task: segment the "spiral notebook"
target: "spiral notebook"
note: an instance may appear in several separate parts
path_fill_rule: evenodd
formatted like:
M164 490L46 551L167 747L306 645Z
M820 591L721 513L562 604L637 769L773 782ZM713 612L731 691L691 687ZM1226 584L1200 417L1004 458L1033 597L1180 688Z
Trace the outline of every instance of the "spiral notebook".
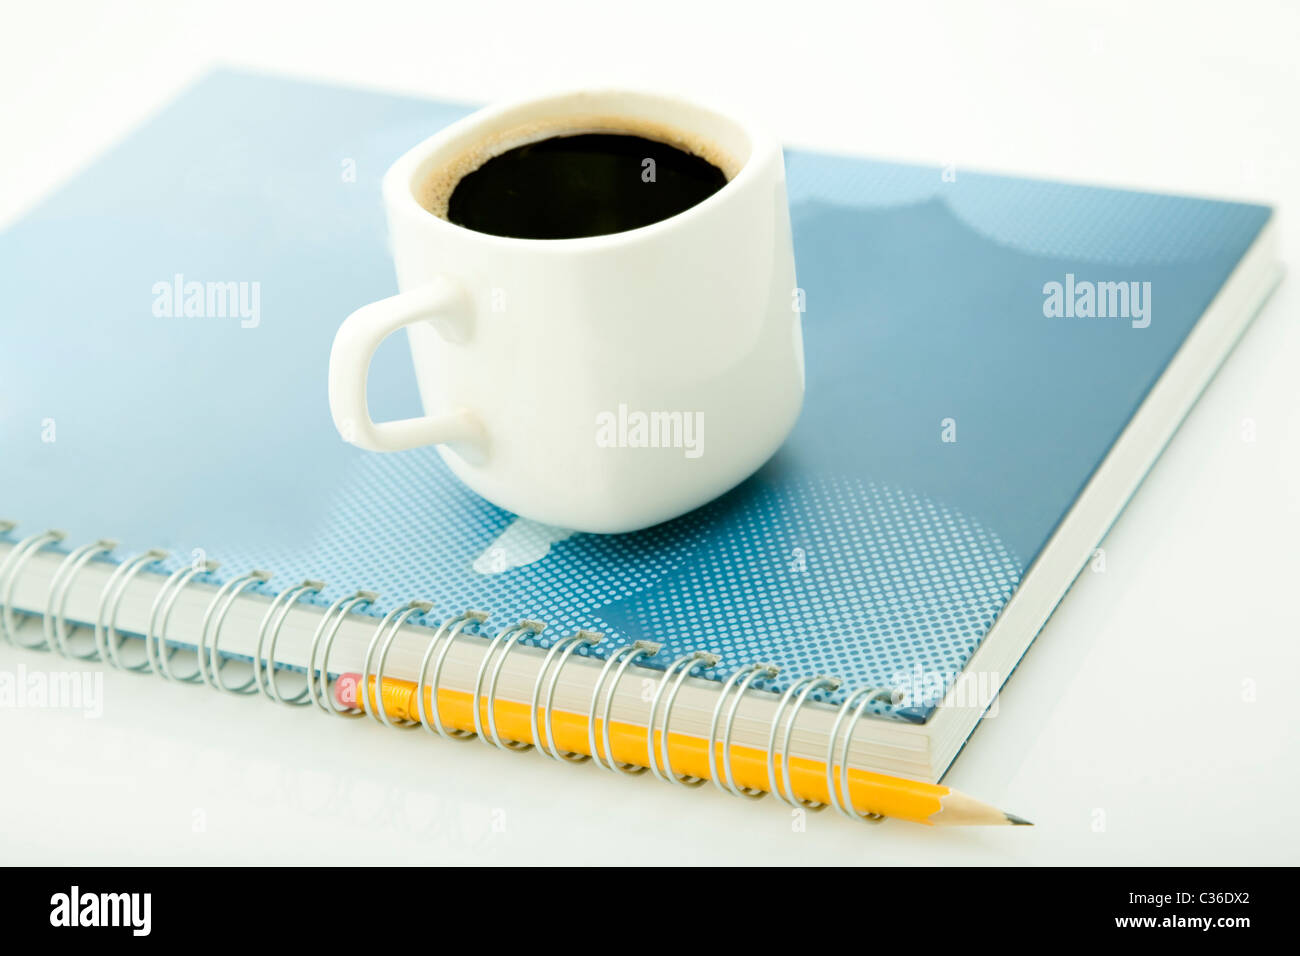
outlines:
M633 725L771 753L823 760L845 701L856 705L840 736L854 767L937 780L1279 277L1268 207L1036 181L790 150L786 166L804 315L808 398L794 435L758 474L724 497L675 521L634 534L597 537L539 525L495 508L458 484L431 448L381 456L339 441L326 408L325 373L334 328L355 307L394 292L378 186L390 160L471 108L229 71L206 78L0 236L5 315L0 363L0 516L16 522L0 540L0 619L6 639L67 656L339 713L336 679L350 672L515 702ZM369 397L377 419L415 414L419 405L405 341L393 338L376 355Z

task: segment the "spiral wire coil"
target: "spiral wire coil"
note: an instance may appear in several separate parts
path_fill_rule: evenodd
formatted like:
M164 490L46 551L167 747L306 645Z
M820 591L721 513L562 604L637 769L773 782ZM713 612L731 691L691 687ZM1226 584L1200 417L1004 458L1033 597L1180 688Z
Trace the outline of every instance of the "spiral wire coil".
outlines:
M292 695L281 689L277 648L285 621L299 600L316 598L325 588L324 582L307 579L274 595L259 622L250 676L241 684L228 684L222 674L238 657L220 650L221 633L228 614L244 591L266 586L273 574L255 569L231 578L217 588L203 610L192 670L177 674L172 662L184 643L168 639L171 617L182 593L219 566L201 559L168 573L154 595L143 634L144 657L131 663L122 660L118 619L124 597L142 572L160 567L170 556L154 548L117 562L99 594L92 621L93 639L81 650L74 649L67 608L72 585L92 562L110 560L119 543L101 539L66 552L52 575L44 603L40 640L19 641L14 597L18 579L35 555L66 540L63 531L49 530L18 540L0 563L0 640L20 648L53 652L65 658L101 662L119 670L154 674L172 682L200 684L234 695L258 695L287 706L314 706L333 716L355 718L367 715L390 729L423 729L451 741L477 738L498 749L520 752L534 749L552 759L576 764L590 760L612 772L635 776L648 770L660 781L692 788L711 780L723 793L756 799L770 793L791 806L819 811L828 805L849 819L879 823L881 814L856 808L851 797L850 760L855 728L871 708L893 703L891 688L867 686L850 691L838 706L827 744L824 769L828 803L799 798L793 784L791 750L799 714L815 695L836 693L842 681L826 674L801 677L789 684L770 719L766 752L767 788L739 786L733 768L732 739L745 695L780 673L775 665L759 661L736 668L718 689L706 740L708 778L675 771L672 761L672 718L678 695L694 672L718 667L720 656L703 649L684 653L663 668L649 702L644 760L624 761L614 755L614 700L629 669L658 655L662 645L645 639L614 649L604 659L585 714L587 753L562 749L555 740L555 704L562 673L575 656L589 656L605 637L586 629L547 642L542 622L528 619L502 628L486 643L470 696L473 732L445 724L439 699L442 677L450 651L468 628L480 629L489 613L470 609L441 621L424 644L413 692L415 717L391 715L384 691L389 658L408 620L431 613L433 604L416 599L388 611L372 629L357 687L331 695L330 656L345 619L379 604L378 593L362 589L331 603L320 616L307 649L304 686ZM526 640L546 651L532 685L528 708L531 742L504 737L498 724L498 693L506 661ZM16 525L0 520L0 539L7 537ZM343 674L332 679L337 693Z

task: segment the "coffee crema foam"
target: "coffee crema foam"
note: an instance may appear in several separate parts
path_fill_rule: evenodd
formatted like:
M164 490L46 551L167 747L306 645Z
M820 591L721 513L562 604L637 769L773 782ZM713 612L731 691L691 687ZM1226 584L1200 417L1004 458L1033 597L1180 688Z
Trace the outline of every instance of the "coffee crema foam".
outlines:
M600 114L568 116L519 125L484 136L469 149L450 160L438 164L415 189L415 197L421 206L439 218L447 220L451 196L462 179L491 159L514 148L554 137L598 133L637 136L664 144L694 155L718 168L730 183L743 164L711 141L665 124Z

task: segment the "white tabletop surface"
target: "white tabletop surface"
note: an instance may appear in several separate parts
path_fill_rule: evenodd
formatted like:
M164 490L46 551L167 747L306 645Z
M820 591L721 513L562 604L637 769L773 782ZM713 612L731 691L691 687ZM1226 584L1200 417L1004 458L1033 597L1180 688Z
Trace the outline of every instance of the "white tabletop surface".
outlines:
M661 783L379 728L123 674L108 674L101 720L61 711L0 710L0 860L36 862L520 862L869 864L1300 862L1300 816L1289 806L1300 780L1300 727L1294 686L1300 669L1300 289L1294 276L1281 287L1203 397L1107 540L1105 573L1085 571L1004 690L998 715L979 728L946 782L1036 820L1036 828L937 831L901 823L858 827L832 814L812 815L801 830L781 803L730 799L710 787L690 794ZM211 64L223 63L464 101L486 101L546 86L618 83L663 87L746 105L793 145L1040 176L1266 201L1279 206L1284 260L1298 249L1300 8L1286 0L1207 5L1112 2L974 4L746 3L468 3L168 3L27 3L7 11L0 37L0 221L9 221L131 129ZM0 666L48 666L41 655L4 651Z

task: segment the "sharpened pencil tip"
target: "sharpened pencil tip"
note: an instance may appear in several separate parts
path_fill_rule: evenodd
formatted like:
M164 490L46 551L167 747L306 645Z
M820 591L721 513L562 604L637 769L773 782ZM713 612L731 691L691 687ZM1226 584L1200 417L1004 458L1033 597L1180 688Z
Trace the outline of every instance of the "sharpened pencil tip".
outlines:
M1004 812L1004 816L1011 825L1023 826L1033 826L1034 824L1030 821L1008 812Z

